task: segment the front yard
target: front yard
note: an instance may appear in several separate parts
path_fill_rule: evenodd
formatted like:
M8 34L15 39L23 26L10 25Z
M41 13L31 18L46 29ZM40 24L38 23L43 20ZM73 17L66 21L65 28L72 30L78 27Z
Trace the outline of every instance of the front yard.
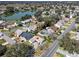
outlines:
M2 44L6 42L5 40L1 39L0 40L0 44Z
M66 57L64 55L59 53L55 53L53 57Z

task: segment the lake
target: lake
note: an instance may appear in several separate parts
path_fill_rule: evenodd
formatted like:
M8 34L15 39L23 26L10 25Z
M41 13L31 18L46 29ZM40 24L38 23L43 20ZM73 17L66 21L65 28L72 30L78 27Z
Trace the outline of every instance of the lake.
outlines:
M29 12L18 12L10 16L5 17L5 16L2 15L2 17L1 15L2 19L3 19L6 20L4 19L9 20L16 20L20 19L24 16L27 15L31 15L31 16L35 14L35 12L31 12L27 11Z

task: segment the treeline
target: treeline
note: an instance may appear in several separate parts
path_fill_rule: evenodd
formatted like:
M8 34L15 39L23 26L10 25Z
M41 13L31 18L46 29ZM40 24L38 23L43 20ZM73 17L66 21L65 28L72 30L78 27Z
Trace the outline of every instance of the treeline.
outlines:
M48 4L61 5L61 4L68 5L79 5L79 1L25 1L27 2L23 1L0 1L0 4L17 4L15 3L20 4L36 4L34 3L38 4L36 3L41 4Z

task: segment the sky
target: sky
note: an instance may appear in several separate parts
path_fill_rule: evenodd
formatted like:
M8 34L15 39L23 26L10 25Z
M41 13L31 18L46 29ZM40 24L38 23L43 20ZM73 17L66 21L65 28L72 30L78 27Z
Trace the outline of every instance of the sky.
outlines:
M1 1L79 1L79 0L0 0Z

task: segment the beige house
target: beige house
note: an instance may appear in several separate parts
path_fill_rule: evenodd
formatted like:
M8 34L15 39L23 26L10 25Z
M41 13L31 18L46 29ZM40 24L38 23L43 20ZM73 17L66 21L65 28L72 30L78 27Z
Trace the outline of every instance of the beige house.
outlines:
M31 43L32 43L35 49L39 46L42 45L42 44L44 40L45 39L39 36L35 36L28 41Z

